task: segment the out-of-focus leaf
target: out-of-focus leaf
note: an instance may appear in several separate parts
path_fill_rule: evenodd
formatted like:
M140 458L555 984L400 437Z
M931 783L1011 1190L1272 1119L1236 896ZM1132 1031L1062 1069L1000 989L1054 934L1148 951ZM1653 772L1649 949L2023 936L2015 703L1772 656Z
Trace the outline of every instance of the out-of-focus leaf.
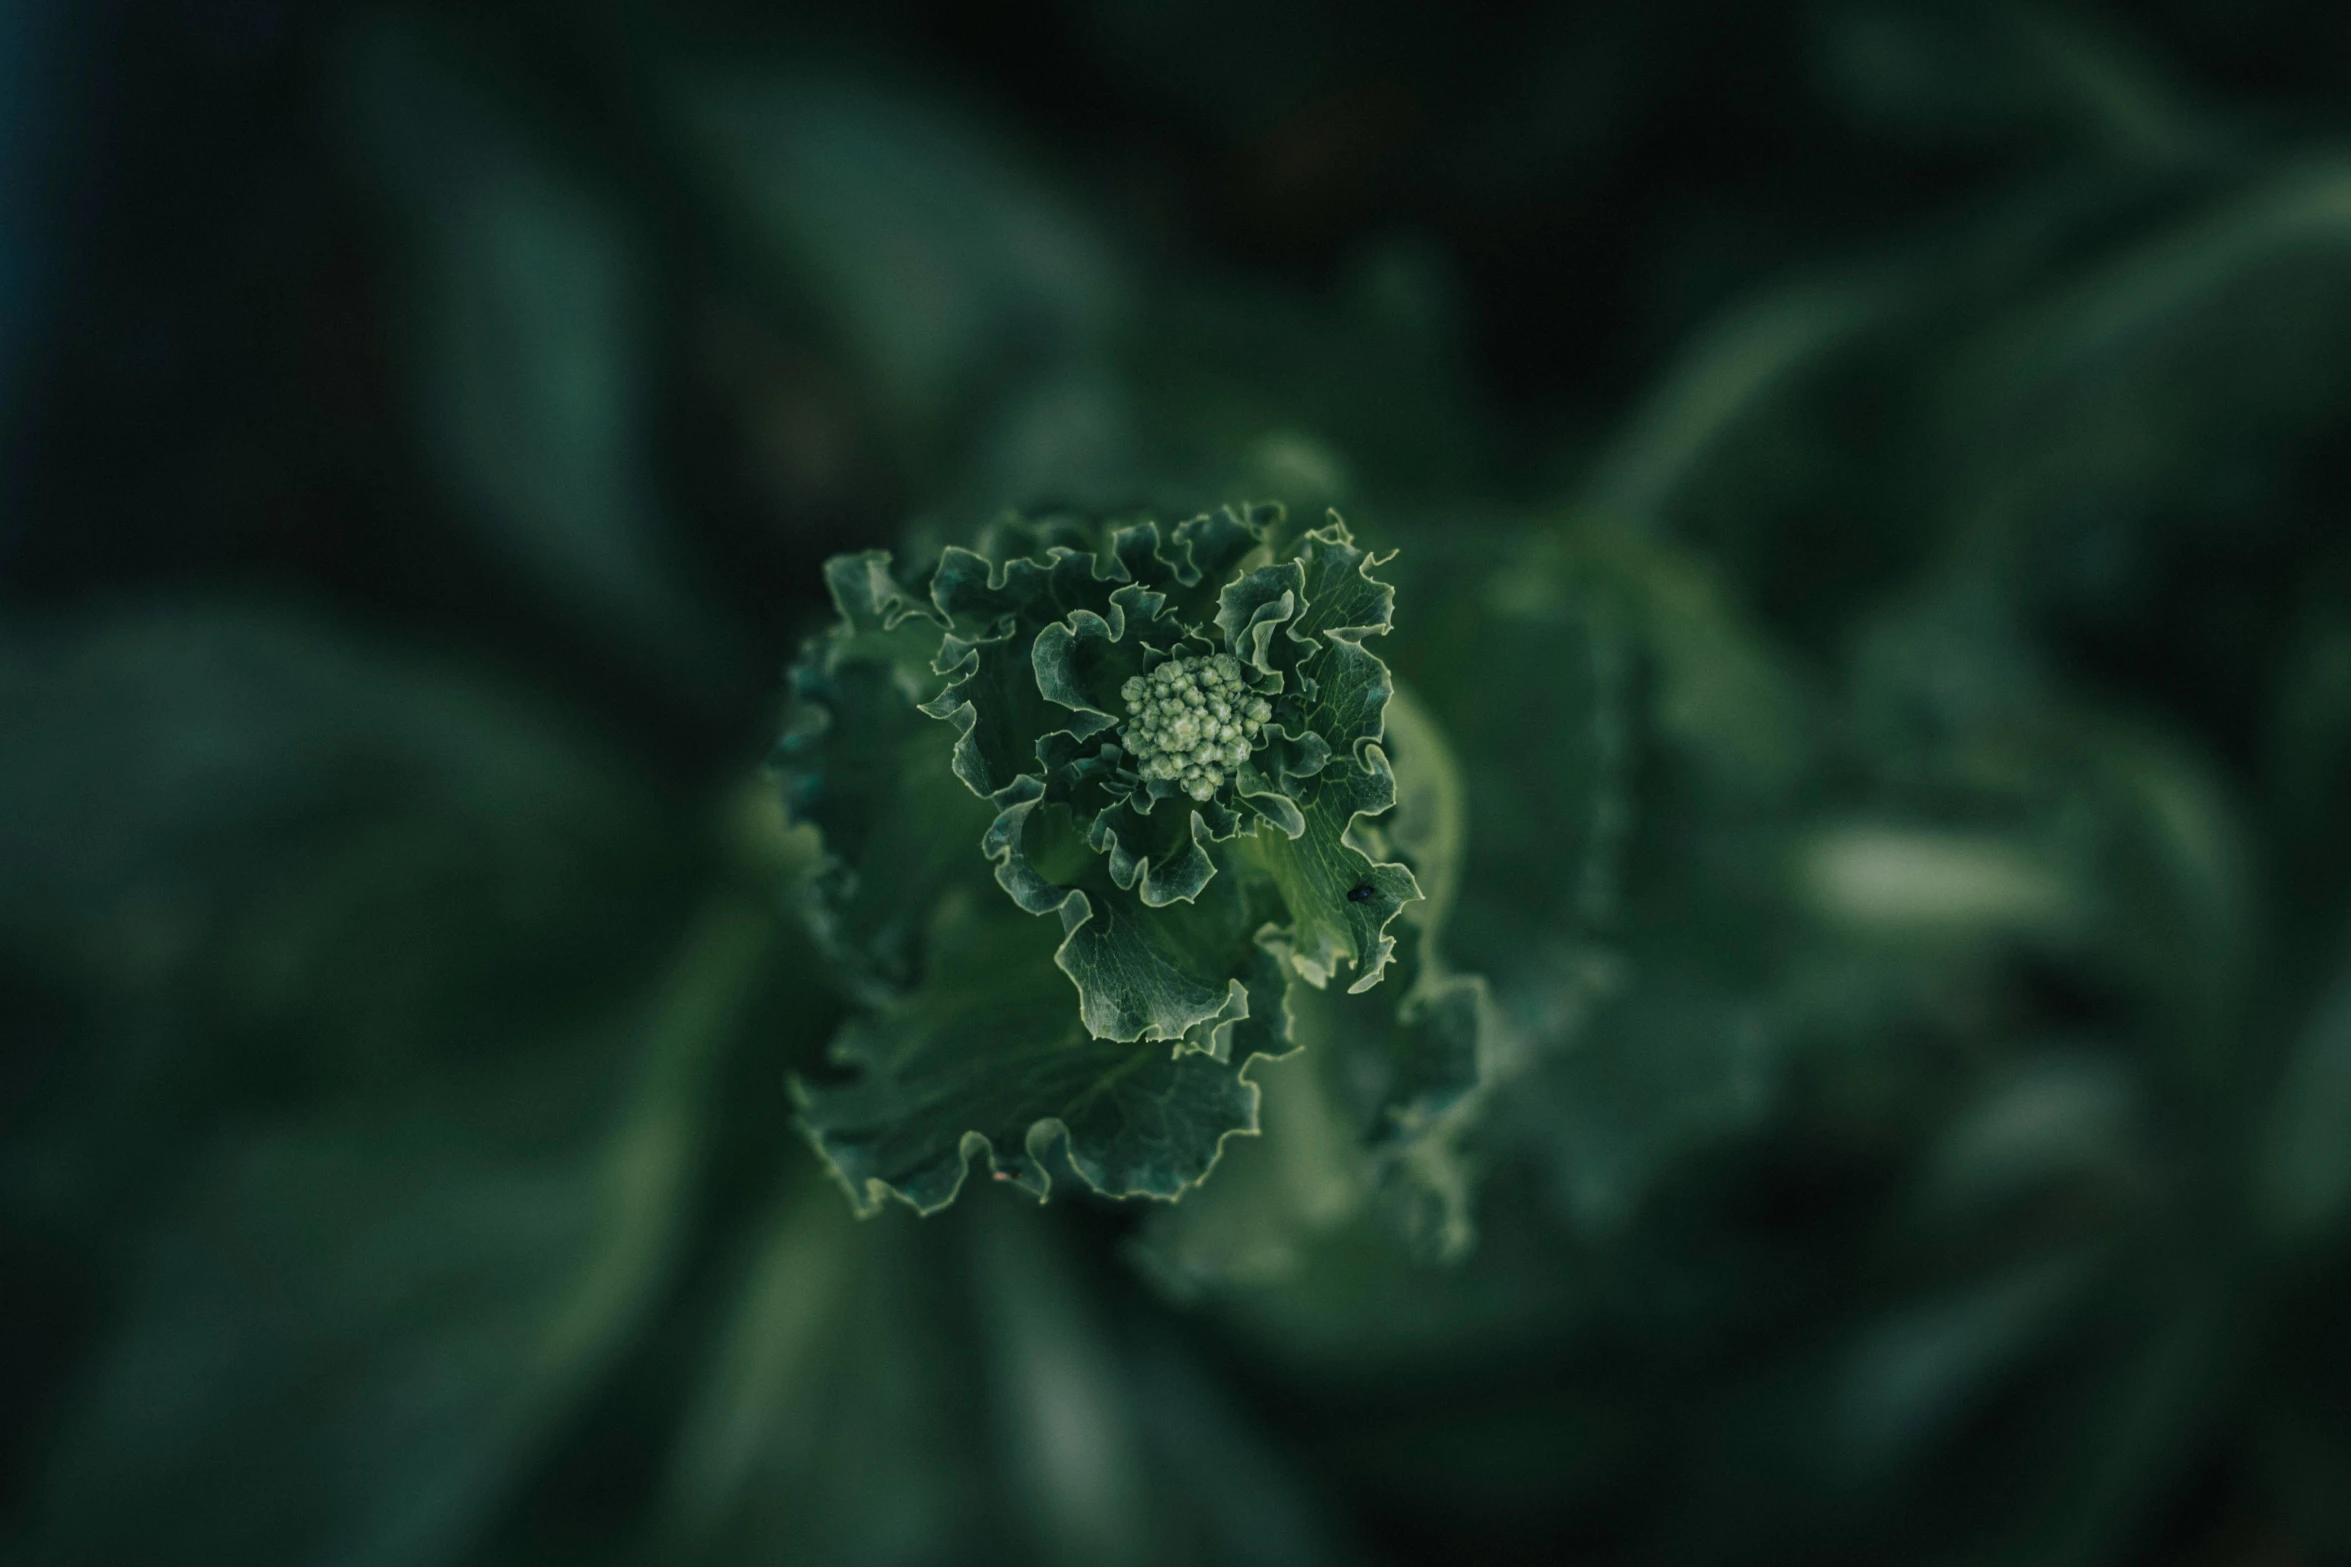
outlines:
M958 437L957 414L983 393L1012 406L1002 417L1020 423L1024 393L1061 412L1060 455L1035 458L1027 467L1095 475L1123 455L1127 434L1115 402L1071 419L1070 389L1093 408L1083 376L1130 308L1133 285L1094 223L1004 149L988 129L929 100L838 70L794 68L764 73L739 65L678 76L675 105L695 145L707 152L706 171L786 287L845 345L897 422L910 461L929 471ZM1092 439L1071 450L1070 429L1083 429Z
M2074 733L2051 748L2095 804L2094 822L2082 822L2075 835L2094 854L2107 934L2102 940L2117 970L2154 1001L2166 1044L2183 1070L2211 1085L2228 1081L2240 1067L2233 1057L2249 1000L2246 991L2263 935L2243 811L2207 759L2170 737L2086 711L2073 714Z
M2271 806L2299 849L2287 874L2313 889L2325 907L2343 895L2344 868L2351 853L2351 824L2337 806L2351 780L2351 606L2325 600L2305 615L2284 655L2268 718L2265 765Z
M100 1232L145 1205L144 1184L186 1156L185 1134L248 1095L277 1106L403 1091L422 1076L522 1056L537 1045L540 995L610 996L614 977L680 916L692 862L639 771L529 702L440 665L282 613L199 605L13 628L0 650L0 718L11 738L0 772L0 935L12 953L78 995L91 1036L56 1063L7 1164L57 1223Z
M1136 1409L1098 1307L1088 1303L1070 1255L1033 1215L1015 1212L999 1201L978 1210L973 1265L978 1320L990 1341L990 1386L1005 1475L1017 1500L1015 1535L1028 1535L1026 1554L1067 1567L1093 1563L1144 1563L1153 1555L1153 1499Z
M2163 1272L2138 1279L2139 1298L2106 1315L2107 1345L2093 1364L2097 1375L2077 1411L2054 1412L2035 1434L2047 1455L2042 1505L2025 1508L2010 1536L1982 1555L1985 1561L2045 1564L2049 1567L2115 1555L2135 1535L2148 1511L2174 1492L2196 1460L2198 1439L2235 1376L2232 1336L2237 1329L2223 1288L2163 1258Z
M1263 1452L1185 1352L1166 1342L1132 1348L1078 1268L1052 1217L989 1192L919 1225L901 1213L859 1223L823 1185L802 1182L780 1203L693 1399L668 1480L649 1560L732 1561L781 1550L814 1561L1132 1563L1331 1561L1338 1554L1278 1455Z
M1931 833L1848 822L1814 829L1796 871L1810 903L1850 933L1932 943L2005 941L2070 952L2148 999L2147 1017L2175 1066L2213 1081L2222 1074L2259 946L2259 909L2245 810L2219 770L2180 733L2061 687L2006 613L1987 603L1986 585L1972 564L1956 568L1941 600L1884 617L1862 646L1850 723L1853 740L1873 751L1889 787L1939 810L1950 824Z
M1536 542L1504 594L1507 604L1530 609L1554 596L1629 642L1629 649L1654 671L1650 720L1693 764L1764 799L1789 787L1810 764L1818 735L1810 695L1733 599L1727 584L1689 553L1602 524L1568 528Z
M1625 833L1631 821L1632 671L1625 633L1526 557L1533 552L1506 533L1461 527L1442 543L1435 532L1413 539L1396 562L1409 608L1390 641L1401 684L1441 720L1458 757L1463 828L1458 869L1443 885L1423 888L1442 909L1454 943L1480 952L1482 969L1496 984L1512 1040L1562 1038L1581 986L1558 949L1570 936L1607 923L1617 910ZM1487 1066L1506 1075L1521 1063L1496 1057ZM1479 765L1485 757L1508 757L1509 766ZM1520 673L1521 678L1495 679L1498 668Z
M1962 1292L1888 1315L1857 1335L1840 1363L1834 1397L1832 1446L1825 1456L1845 1474L1864 1484L1876 1482L1908 1463L1964 1413L1971 1401L1990 1395L1997 1374L2051 1327L2089 1281L2090 1267L2084 1258L2065 1256L2025 1265Z
M1544 1064L1536 1080L1545 1096L1546 1150L1562 1210L1587 1231L1605 1234L1631 1221L1649 1190L1679 1158L1758 1126L1774 1104L1785 1046L1762 999L1712 992L1702 975L1652 968L1643 983L1601 1008L1571 1049Z
M1153 1221L1129 1253L1148 1278L1210 1319L1267 1375L1285 1386L1349 1400L1382 1389L1408 1410L1420 1395L1491 1366L1537 1362L1586 1331L1605 1280L1516 1183L1479 1191L1476 1244L1465 1256L1436 1255L1412 1226L1411 1187L1401 1215L1378 1192L1363 1200L1358 1157L1344 1147L1345 1124L1328 1124L1321 1148L1292 1134L1302 1129L1295 1118L1273 1137L1234 1145L1235 1179L1255 1200L1205 1203L1198 1225ZM1284 1092L1283 1073L1301 1074L1312 1062L1304 1054L1261 1066L1271 1103ZM1280 1183L1293 1176L1320 1183L1321 1212ZM1226 1171L1198 1195L1217 1193Z
M2305 1022L2286 1062L2254 1152L2254 1175L2263 1223L2275 1239L2300 1245L2333 1237L2351 1210L2351 978L2343 978L2324 994Z
M1153 1334L1131 1347L1125 1372L1128 1398L1141 1426L1142 1447L1156 1493L1152 1514L1154 1559L1266 1567L1343 1563L1360 1559L1329 1515L1332 1509L1307 1484L1292 1454L1281 1450L1206 1360L1174 1334Z
M1832 9L1823 20L1819 47L1828 78L1849 105L1875 124L1938 139L1989 140L2030 128L2065 134L2122 159L2162 163L2219 150L2219 127L2195 109L2153 56L2129 36L2082 15L2051 9L1965 6L1850 4Z
M2306 160L2273 166L2167 227L2069 275L1977 343L1954 370L1939 440L1951 472L1965 476L1953 493L1957 516L1992 531L2013 589L2107 615L2146 581L2163 544L2157 524L2244 528L2242 493L2283 442L2334 419L2346 382L2343 347L2351 338L2344 279L2351 266L2351 175L2337 161Z
M1706 487L1734 494L1745 508L1769 503L1755 481L1778 477L1759 457L1757 446L1783 441L1791 394L1864 331L1881 322L1898 298L1884 286L1830 279L1801 281L1768 292L1710 329L1666 377L1588 481L1582 500L1592 512L1618 525L1644 530L1669 529L1681 511L1706 501Z
M1803 847L1799 875L1815 906L1827 917L1856 930L1889 935L1996 935L2067 930L2082 918L2076 889L2024 846L1999 838L1893 827L1848 825L1820 831Z
M729 1319L721 1323L673 1450L657 1519L653 1560L733 1561L774 1541L816 1560L845 1560L854 1553L876 1563L956 1561L983 1557L976 1536L995 1520L985 1448L964 1430L976 1368L958 1365L958 1293L939 1286L954 1274L954 1236L894 1214L861 1225L825 1182L794 1182L748 1259Z
M2024 1063L2004 1082L1997 1082L1956 1120L1925 1159L1918 1194L1921 1211L1939 1217L1980 1216L2068 1176L2127 1183L2142 1152L2135 1146L2142 1107L2136 1083L2121 1063L2080 1052L2053 1052Z
M254 607L198 603L117 613L87 622L18 623L0 649L0 698L11 743L0 779L0 916L16 938L70 949L102 927L216 918L227 901L285 872L286 861L370 816L429 821L453 846L436 851L477 864L478 885L512 903L548 873L584 874L568 860L588 841L613 852L607 868L625 866L627 838L647 831L656 809L641 774L493 684L333 629L316 618ZM137 960L134 952L108 951L103 961Z
M636 1323L669 1265L697 1156L705 1085L755 973L772 950L773 920L731 898L712 904L634 1006L557 1023L577 1057L560 1075L537 1065L488 1071L401 1103L335 1112L224 1138L162 1239L54 1460L43 1511L44 1559L62 1563L196 1558L400 1564L447 1560Z
M710 682L733 652L725 624L692 594L659 492L653 465L654 317L643 244L609 196L562 166L544 142L552 128L530 125L485 70L419 24L379 20L354 37L343 87L351 140L402 222L410 396L428 460L466 519L584 630L613 640L675 679Z
M1868 1316L1753 1387L1712 1423L1717 1450L1703 1461L1695 1483L1702 1502L1669 1522L1669 1554L1684 1560L1732 1561L1786 1551L1798 1540L1830 1538L1917 1540L1918 1548L1953 1553L1982 1538L1987 1519L1964 1512L1905 1527L1894 1507L1927 1505L1903 1488L1928 1465L1966 1442L1971 1424L2008 1394L2068 1328L2097 1280L2097 1258L2076 1250L2045 1255Z
M1447 274L1436 258L1406 246L1387 246L1366 256L1336 300L1194 282L1155 301L1123 341L1117 362L1133 416L1148 439L1124 482L1169 484L1177 495L1244 493L1287 502L1299 516L1372 498L1442 504L1476 473L1485 446L1457 346L1442 327L1453 308ZM1381 519L1409 515L1396 504Z
M13 629L0 662L0 703L13 743L0 774L0 929L13 953L87 995L92 1038L53 1074L9 1148L7 1197L59 1234L103 1223L130 1298L85 1375L38 1508L52 1560L222 1554L239 1559L437 1561L473 1528L636 1321L667 1266L701 1135L701 1083L753 976L773 950L771 917L726 899L685 939L669 974L646 972L677 931L694 862L637 770L492 682L283 613L196 606ZM155 1499L147 1509L115 1506L123 1484Z

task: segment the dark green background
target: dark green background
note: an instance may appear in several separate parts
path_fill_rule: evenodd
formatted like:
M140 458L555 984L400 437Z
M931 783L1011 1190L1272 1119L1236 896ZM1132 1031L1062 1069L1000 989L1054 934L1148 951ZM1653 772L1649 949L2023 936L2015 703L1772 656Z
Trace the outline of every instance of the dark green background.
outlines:
M272 0L4 0L0 65L0 1563L1965 1562L2322 1565L2351 1548L2351 165L2351 12L2325 4L1660 4L1377 11L1335 4L293 6ZM790 913L812 847L782 832L761 769L830 552L959 537L1006 505L1181 510L1243 496L1339 507L1367 541L1402 548L1392 664L1454 738L1472 814L1450 959L1495 984L1468 1256L1437 1261L1408 1199L1250 1147L1174 1215L981 1189L940 1218L857 1221L792 1128L786 1072L814 1070L848 1000Z

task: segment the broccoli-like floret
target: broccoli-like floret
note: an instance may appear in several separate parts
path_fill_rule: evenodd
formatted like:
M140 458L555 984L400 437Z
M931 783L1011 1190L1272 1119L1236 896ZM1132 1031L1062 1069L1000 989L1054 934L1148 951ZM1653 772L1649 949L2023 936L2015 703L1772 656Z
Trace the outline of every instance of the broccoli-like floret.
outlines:
M1142 778L1176 783L1193 801L1206 802L1227 785L1255 747L1272 712L1271 703L1247 689L1241 664L1229 655L1220 653L1207 658L1174 657L1144 676L1127 679L1120 693L1131 716L1121 736Z

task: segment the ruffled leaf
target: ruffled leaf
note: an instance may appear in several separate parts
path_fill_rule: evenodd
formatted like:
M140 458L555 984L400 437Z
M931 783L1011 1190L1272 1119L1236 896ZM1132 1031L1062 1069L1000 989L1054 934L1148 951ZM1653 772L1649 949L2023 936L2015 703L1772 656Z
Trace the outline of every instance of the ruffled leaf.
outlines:
M1208 1175L1227 1136L1256 1130L1258 1090L1242 1076L1247 1054L1134 1045L1090 1037L1068 1004L1066 986L1055 972L1053 927L964 897L942 906L928 943L935 958L924 986L848 1024L832 1049L832 1060L858 1075L842 1084L794 1084L805 1133L838 1175L860 1213L871 1213L892 1197L930 1214L954 1201L974 1157L984 1158L991 1173L1044 1197L1056 1140L1086 1184L1106 1196L1172 1199Z
M997 881L1030 914L1058 914L1066 936L1054 959L1078 990L1079 1015L1092 1035L1125 1041L1196 1040L1202 1026L1222 1019L1233 988L1252 989L1280 971L1259 936L1278 909L1269 901L1262 881L1200 873L1193 897L1153 905L1135 888L1118 886L1105 859L1080 851L1081 833L1067 807L1043 797L1034 783L1007 792L984 845L997 862ZM1203 824L1192 849L1204 859L1211 858Z
M1292 919L1283 937L1290 962L1303 979L1319 989L1348 967L1357 971L1349 990L1366 990L1381 980L1395 944L1386 929L1405 904L1423 896L1411 871L1400 863L1376 861L1355 829L1357 818L1385 811L1394 801L1394 780L1384 753L1376 744L1366 747L1363 759L1326 769L1301 807L1305 829L1296 840L1261 832L1255 840L1257 856L1278 889Z
M990 815L955 776L937 724L914 706L940 684L929 668L942 631L929 609L889 576L887 555L877 553L834 560L826 573L842 618L836 632L814 644L793 673L793 716L775 755L787 811L796 822L814 824L824 837L824 865L812 885L814 926L856 987L904 988L919 977L921 928L943 887L983 880L971 852Z
M1271 658L1271 642L1275 633L1295 618L1303 591L1303 571L1298 561L1287 561L1251 572L1226 587L1221 594L1216 624L1230 653L1252 667L1268 674L1277 672Z

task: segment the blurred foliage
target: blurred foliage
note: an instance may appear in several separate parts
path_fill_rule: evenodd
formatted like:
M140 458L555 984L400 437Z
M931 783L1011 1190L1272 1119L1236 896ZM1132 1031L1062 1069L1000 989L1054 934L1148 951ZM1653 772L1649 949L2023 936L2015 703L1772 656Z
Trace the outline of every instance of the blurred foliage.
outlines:
M36 1563L1831 1561L2292 1564L2351 1557L2351 747L2351 17L2324 5L1722 4L1375 13L1334 4L1080 7L59 4L0 4L0 452L0 1561ZM857 1217L796 1129L787 1091L865 999L802 919L821 854L762 769L831 553L965 540L1005 508L1182 517L1237 496L1345 516L1395 558L1399 852L1450 867L1398 921L1400 961L1486 976L1476 1087L1399 1145L1371 1136L1382 1013L1299 992L1300 1054L1254 1065L1264 1124L1176 1204L977 1189L945 1214Z

